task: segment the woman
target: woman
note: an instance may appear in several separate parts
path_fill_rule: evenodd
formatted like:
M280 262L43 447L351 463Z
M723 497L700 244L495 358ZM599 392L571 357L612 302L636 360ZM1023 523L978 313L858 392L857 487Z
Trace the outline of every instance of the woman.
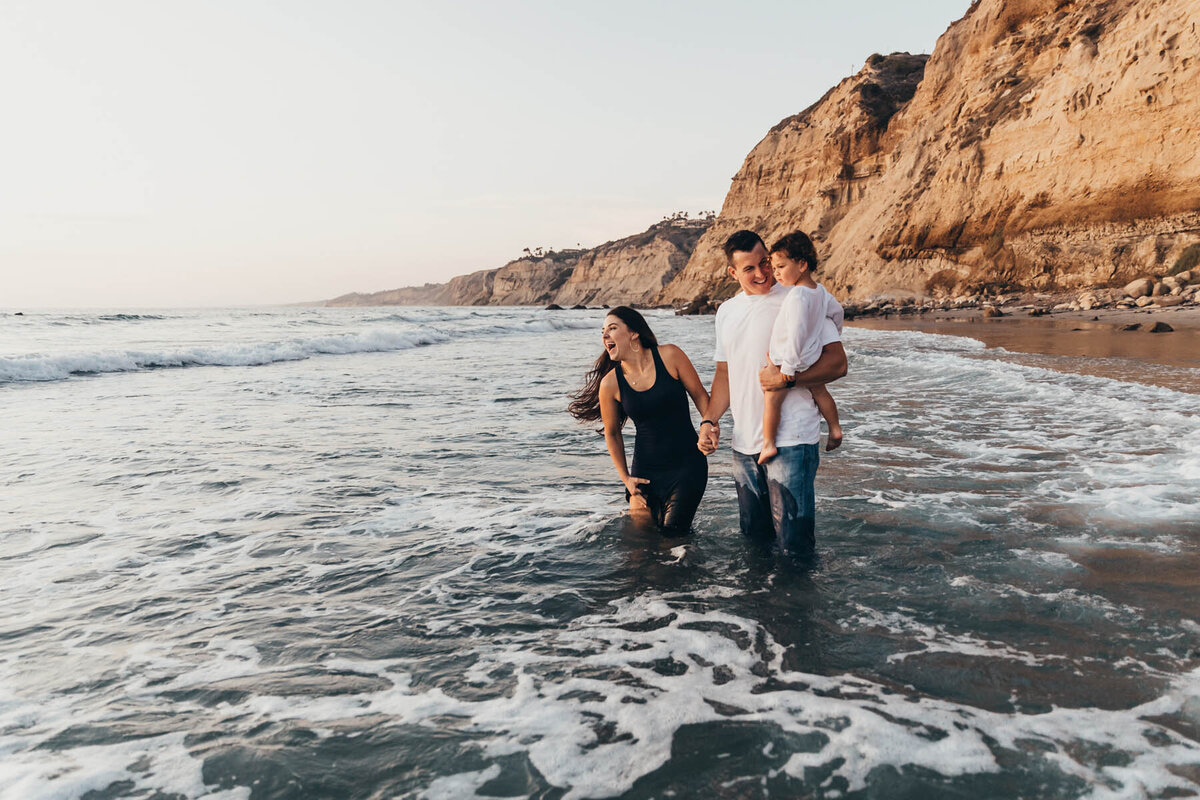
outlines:
M695 512L707 484L707 458L697 449L697 436L687 405L688 394L703 418L710 399L689 359L678 346L660 345L642 315L627 306L613 307L603 321L602 336L604 350L587 376L584 387L572 396L569 412L582 422L602 419L607 447L629 499L631 515L642 520L651 519L666 536L688 535ZM637 431L632 468L627 466L622 428L627 417L633 419Z

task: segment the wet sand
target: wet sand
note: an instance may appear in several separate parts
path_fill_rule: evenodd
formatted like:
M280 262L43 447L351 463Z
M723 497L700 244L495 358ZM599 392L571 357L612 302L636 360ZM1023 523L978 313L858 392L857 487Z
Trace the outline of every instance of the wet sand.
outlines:
M1145 312L1102 308L1087 312L1067 312L1044 317L1029 317L1019 310L1001 318L985 318L976 310L934 312L922 315L858 318L847 325L882 330L907 330L974 338L990 348L1000 348L1017 355L1020 363L1155 385L1200 394L1200 308ZM1161 320L1175 328L1172 332L1150 334L1149 329ZM1140 324L1140 330L1124 330L1124 325Z

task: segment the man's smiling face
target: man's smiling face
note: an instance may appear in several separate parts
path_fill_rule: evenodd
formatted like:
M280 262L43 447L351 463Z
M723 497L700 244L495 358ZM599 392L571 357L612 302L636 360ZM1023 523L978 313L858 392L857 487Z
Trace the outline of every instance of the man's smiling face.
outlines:
M736 251L731 254L730 276L736 280L743 291L748 295L762 295L768 293L775 283L769 254L761 241L751 251Z

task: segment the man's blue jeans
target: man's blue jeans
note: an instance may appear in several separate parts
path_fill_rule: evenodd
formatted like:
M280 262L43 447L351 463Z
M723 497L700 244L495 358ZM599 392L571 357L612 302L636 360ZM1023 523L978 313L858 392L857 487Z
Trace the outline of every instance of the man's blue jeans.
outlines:
M781 550L789 555L805 557L815 554L815 501L814 482L819 460L819 446L814 443L779 448L779 454L762 466L757 464L757 455L747 455L734 451L734 476L739 502L740 524L743 534L756 539L776 539Z

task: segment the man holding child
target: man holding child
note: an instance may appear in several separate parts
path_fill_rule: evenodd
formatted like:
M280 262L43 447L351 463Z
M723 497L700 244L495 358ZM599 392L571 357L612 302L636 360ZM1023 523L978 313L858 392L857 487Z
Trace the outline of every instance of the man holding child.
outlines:
M790 291L802 291L778 284L773 274L771 254L761 238L753 231L743 230L730 235L724 247L729 273L743 290L720 306L716 318L716 367L707 412L699 430L699 448L708 455L716 450L720 434L718 421L727 408L732 411L735 424L732 443L741 530L747 536L762 539L774 538L784 553L807 558L815 553L815 504L814 481L819 459L818 448L821 414L810 390L846 375L847 363L837 324L823 316L819 324L812 324L811 314L795 350L819 353L817 360L794 374L786 374L766 356L772 344L772 329ZM815 251L805 234L790 234L777 245L777 262L798 261L809 271L816 267ZM778 414L774 456L763 450L764 391L785 392L781 402L772 403Z

